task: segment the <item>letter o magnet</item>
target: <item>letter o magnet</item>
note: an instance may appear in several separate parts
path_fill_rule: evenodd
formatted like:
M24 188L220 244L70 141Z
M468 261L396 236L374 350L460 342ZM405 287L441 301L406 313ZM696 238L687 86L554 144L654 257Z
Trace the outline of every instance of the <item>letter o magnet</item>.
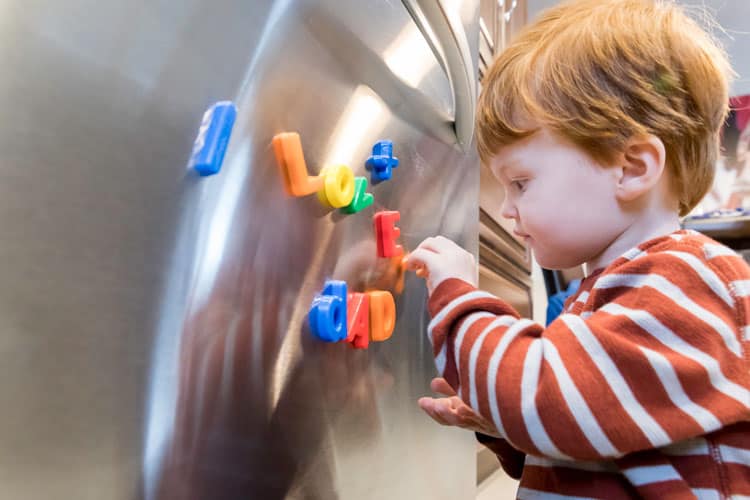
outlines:
M324 184L322 189L318 193L318 198L324 205L335 208L340 208L348 206L351 203L355 193L355 183L353 171L347 166L343 165L327 166L322 170L320 175L325 177Z

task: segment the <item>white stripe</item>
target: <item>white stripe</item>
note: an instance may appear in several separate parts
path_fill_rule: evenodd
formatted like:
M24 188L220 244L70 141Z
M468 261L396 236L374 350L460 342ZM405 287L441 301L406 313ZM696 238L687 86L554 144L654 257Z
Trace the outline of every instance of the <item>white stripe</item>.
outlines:
M498 369L500 363L510 343L527 327L536 324L527 319L521 319L507 330L498 344L495 349L490 360L488 371L487 380L488 399L493 420L496 428L503 437L508 437L504 429L499 411L497 396L496 382Z
M588 291L584 291L572 302L569 305L565 310L565 312L569 312L573 310L573 309L577 303L581 303L585 304L589 297L589 293Z
M607 457L621 456L621 452L612 444L599 425L582 395L571 378L554 344L548 340L542 338L544 358L550 365L558 383L562 394L568 408L571 412L581 430L598 454Z
M460 375L459 365L461 349L465 335L470 328L478 321L482 319L487 319L495 317L497 316L487 312L476 312L471 314L463 320L463 322L456 335L454 343L454 355L455 367Z
M474 409L478 411L479 407L476 383L476 367L478 356L485 338L490 332L499 327L509 327L518 320L512 316L504 315L494 320L486 327L475 341L471 349L469 361L469 376L468 385L470 392L470 406Z
M646 254L646 252L645 252L639 248L635 247L629 250L623 254L622 255L621 257L626 259L630 261L634 260Z
M723 281L718 277L714 271L709 268L699 259L693 255L686 252L668 251L663 252L678 258L690 266L711 289L715 293L730 307L734 307L734 300L729 292L724 285Z
M432 332L435 326L442 322L448 315L451 312L457 307L464 303L475 299L484 298L497 298L487 292L479 291L474 291L463 295L462 295L454 299L445 306L443 308L431 321L428 326L428 333L431 339L432 337Z
M446 349L442 349L435 358L435 362L438 372L441 376L444 374L446 366Z
M655 351L642 346L638 346L647 358L652 367L657 374L670 399L678 408L691 417L702 427L704 432L709 432L720 428L722 425L718 418L707 409L692 401L689 396L685 393L682 385L672 365L666 357Z
M593 314L593 312L591 311L581 312L580 316L582 319L586 319L590 318Z
M691 490L696 496L698 500L721 500L721 496L717 490L713 489L703 489L695 488Z
M737 253L731 249L723 245L717 244L703 244L703 252L707 259L712 259L716 257L723 256L733 256L738 257Z
M568 459L569 457L560 451L552 441L546 431L539 415L536 403L536 397L539 387L538 382L543 353L543 343L537 340L530 342L524 362L521 384L521 412L528 433L536 448L546 455L557 458Z
M741 386L729 380L725 377L717 360L689 344L661 323L646 311L629 309L614 303L609 303L599 310L615 315L623 315L635 323L657 340L670 349L700 364L707 370L710 381L714 388L731 398L750 408L750 392Z
M743 340L746 341L750 340L750 326L743 326L742 329Z
M750 496L746 495L741 495L737 494L739 495L734 495L730 496L728 500L750 500Z
M644 408L635 397L620 371L599 342L582 319L574 315L562 315L563 320L592 360L602 375L609 383L610 388L634 423L639 426L651 444L655 446L669 442L669 436Z
M750 280L737 280L732 282L732 286L734 290L736 295L740 297L745 297L750 295Z
M516 496L517 500L596 500L589 497L571 496L541 491L522 487L517 489Z
M599 462L589 461L575 461L557 460L544 457L540 457L532 455L527 455L524 462L525 466L533 466L547 468L552 468L556 467L599 472L619 472L619 470L613 462L603 461Z
M720 444L719 449L721 456L723 462L730 462L750 466L750 450Z
M671 465L666 464L662 465L635 467L623 470L623 473L632 485L638 487L643 485L683 479Z
M479 298L492 298L492 295L481 291L475 291L460 296L453 300L442 309L429 323L427 331L430 344L433 345L433 331L435 326L445 319L449 313L458 306L468 301ZM443 374L445 369L447 347L446 342L443 342L437 356L435 356L435 363L440 374Z
M677 234L671 234L670 237L675 240L677 241L681 241L683 239L683 235Z
M720 335L726 346L738 357L742 357L742 350L734 330L714 314L700 306L684 294L681 289L662 276L651 274L640 275L614 274L600 278L594 287L600 289L616 287L629 287L633 288L650 287L667 297L675 304L697 317L709 325Z
M709 453L708 442L703 438L693 438L695 439L686 440L661 448L661 450L664 454L674 456L687 456L708 455Z

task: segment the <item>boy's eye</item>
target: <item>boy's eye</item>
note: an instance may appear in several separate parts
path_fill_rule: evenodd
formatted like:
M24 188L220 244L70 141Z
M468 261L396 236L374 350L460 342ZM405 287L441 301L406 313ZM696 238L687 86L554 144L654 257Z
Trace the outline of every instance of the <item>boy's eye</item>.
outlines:
M523 192L525 189L527 181L525 180L513 180L511 183L512 187L521 192Z

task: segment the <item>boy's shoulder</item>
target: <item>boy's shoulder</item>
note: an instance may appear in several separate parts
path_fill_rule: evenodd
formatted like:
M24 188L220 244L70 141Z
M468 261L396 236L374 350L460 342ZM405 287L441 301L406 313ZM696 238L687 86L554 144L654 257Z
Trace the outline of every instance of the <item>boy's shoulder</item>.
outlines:
M585 299L575 298L584 303L581 314L589 314L614 302L631 308L648 309L653 308L653 312L662 314L668 311L691 311L699 309L705 317L706 311L726 311L726 305L734 311L733 322L744 327L746 318L750 319L750 267L737 252L705 235L691 230L681 230L646 242L628 251L591 280L580 293ZM673 306L663 308L670 300Z
M728 285L745 280L750 280L750 266L736 251L717 241L703 234L693 230L680 230L665 236L648 241L624 254L612 267L611 271L616 273L627 272L653 272L666 271L673 276L686 266L703 276L713 272Z

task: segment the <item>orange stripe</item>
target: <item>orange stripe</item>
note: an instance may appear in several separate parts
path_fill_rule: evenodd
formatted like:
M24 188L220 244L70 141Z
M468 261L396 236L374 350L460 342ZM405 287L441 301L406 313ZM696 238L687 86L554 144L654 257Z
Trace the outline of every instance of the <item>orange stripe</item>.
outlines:
M737 420L738 416L747 414L747 409L737 401L719 392L712 384L703 365L674 352L626 317L612 317L601 327L605 332L614 331L620 332L620 337L599 335L600 340L611 355L621 357L618 366L622 369L632 362L632 357L620 354L628 350L632 350L633 342L658 352L668 358L677 373L685 391L692 400L708 409L723 421ZM727 379L740 385L747 386L746 379L748 370L744 363L730 352L719 342L707 342L695 324L685 323L680 324L678 319L662 317L663 323L684 340L703 352L715 358ZM643 300L656 303L659 301L645 291ZM631 300L619 300L627 307L636 308ZM637 381L638 373L634 374L633 387L644 385ZM685 334L681 332L698 332Z
M523 362L532 339L527 337L518 337L508 348L499 366L496 379L496 383L498 398L498 409L510 441L520 449L528 453L540 455L539 451L531 440L521 412L521 381L523 370Z
M687 436L698 435L704 432L698 422L675 406L661 381L642 352L634 344L627 342L612 342L612 338L602 338L601 341L639 402L661 427L673 438L679 439Z
M586 460L595 460L601 458L581 430L575 418L568 408L556 379L552 374L552 368L545 360L542 364L542 371L545 375L540 380L536 401L537 409L544 427L552 441L563 454Z
M461 398L468 403L470 399L469 372L470 368L469 364L470 356L470 350L477 338L482 332L496 317L490 318L483 318L474 322L473 324L464 335L461 350L459 354L459 375L461 382ZM496 331L496 335L500 335L503 329L497 329L501 331Z
M637 424L625 410L611 387L608 379L594 365L590 357L564 323L548 337L554 342L563 361L568 368L568 371L576 386L580 390L587 402L593 414L614 446L620 450L649 448L650 443ZM577 367L587 367L582 369Z
M609 500L631 499L637 497L636 490L629 484L625 478L616 473L598 472L559 467L549 467L527 466L524 469L520 486L531 489L564 495L597 498L605 498Z

